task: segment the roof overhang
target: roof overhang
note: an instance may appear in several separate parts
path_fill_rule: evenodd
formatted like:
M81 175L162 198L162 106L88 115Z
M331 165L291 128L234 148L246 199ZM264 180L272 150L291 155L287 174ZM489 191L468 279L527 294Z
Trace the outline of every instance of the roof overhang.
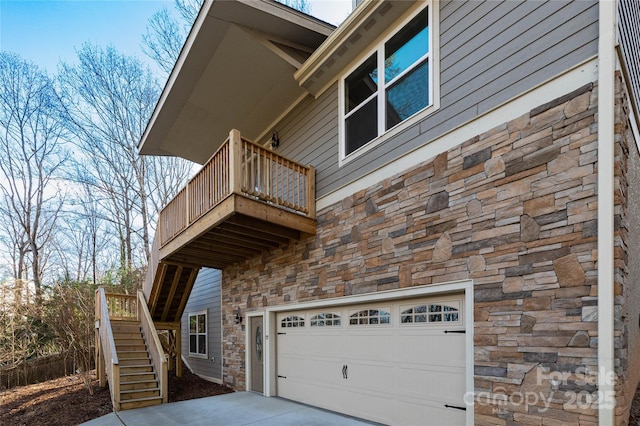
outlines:
M139 150L142 155L162 155L179 156L203 165L227 138L231 128L238 128L247 138L255 140L296 100L306 93L293 77L294 73L335 28L331 25L271 0L210 0L205 2L157 104L140 143Z
M392 24L407 12L421 6L420 2L383 0L370 0L361 2L353 12L325 41L307 60L295 73L295 77L301 87L305 88L308 92L317 97L335 82L342 71L354 61L364 57L368 52L368 47L377 39L385 34L380 32L380 28L386 28L388 32L393 29Z

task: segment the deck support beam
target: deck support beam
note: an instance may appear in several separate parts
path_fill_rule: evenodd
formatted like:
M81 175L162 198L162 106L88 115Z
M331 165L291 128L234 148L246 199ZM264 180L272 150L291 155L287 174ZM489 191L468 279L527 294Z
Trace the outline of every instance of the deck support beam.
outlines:
M182 377L183 364L182 362L181 339L181 329L179 325L175 330L175 337L174 337L176 344L175 349L176 347L176 377Z

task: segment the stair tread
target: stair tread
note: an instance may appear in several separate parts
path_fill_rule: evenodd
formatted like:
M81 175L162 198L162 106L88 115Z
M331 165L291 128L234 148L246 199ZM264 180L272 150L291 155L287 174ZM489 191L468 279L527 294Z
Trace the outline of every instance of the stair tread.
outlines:
M151 383L157 383L157 380L155 379L149 379L147 380L142 380L125 382L121 382L121 384L134 385L134 384Z
M135 398L123 401L121 401L121 405L123 403L128 403L144 401L157 400L162 400L162 397L160 396L153 396L151 397Z
M152 388L137 389L127 390L121 390L120 393L123 394L129 394L139 392L159 391L160 391L160 388L159 387L156 387ZM129 401L131 400L126 400Z
M120 373L120 378L125 377L134 376L138 376L141 374L153 374L155 377L156 373L152 371L141 371L143 372L133 373ZM151 380L158 380L157 378L155 379L148 379ZM134 382L124 382L127 383L136 383Z

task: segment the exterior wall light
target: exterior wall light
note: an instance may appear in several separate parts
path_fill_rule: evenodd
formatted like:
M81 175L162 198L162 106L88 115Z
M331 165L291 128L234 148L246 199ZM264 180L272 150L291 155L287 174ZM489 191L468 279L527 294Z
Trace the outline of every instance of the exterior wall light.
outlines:
M271 146L272 148L276 148L278 147L280 142L278 134L275 130L272 134L271 141Z

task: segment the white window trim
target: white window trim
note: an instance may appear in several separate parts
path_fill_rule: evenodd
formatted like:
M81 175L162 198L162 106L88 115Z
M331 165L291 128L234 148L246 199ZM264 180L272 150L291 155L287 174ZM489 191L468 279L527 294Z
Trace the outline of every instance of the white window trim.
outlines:
M209 326L208 321L208 314L207 309L197 311L189 312L187 318L188 344L188 356L194 358L199 358L208 359L208 330ZM191 352L190 339L192 334L190 330L190 318L193 316L203 315L204 313L205 319L205 354ZM203 334L196 332L196 336ZM198 339L196 338L196 346L198 343ZM196 322L197 325L197 319Z
M407 15L395 26L393 31L387 33L364 55L359 56L358 60L340 76L338 88L339 116L338 130L339 134L339 167L345 165L422 120L440 108L440 68L439 63L440 59L439 44L439 1L425 1L419 8L414 10ZM373 94L378 96L378 136L346 156L345 137L345 121L346 117L344 96L345 90L345 79L352 73L373 54L377 52L378 69L384 70L384 44L416 16L426 8L428 8L428 24L430 29L429 38L429 96L430 104L426 107L388 130L384 131L386 120L383 116L385 111L380 105L384 103L384 91L391 82L378 85L378 91Z

